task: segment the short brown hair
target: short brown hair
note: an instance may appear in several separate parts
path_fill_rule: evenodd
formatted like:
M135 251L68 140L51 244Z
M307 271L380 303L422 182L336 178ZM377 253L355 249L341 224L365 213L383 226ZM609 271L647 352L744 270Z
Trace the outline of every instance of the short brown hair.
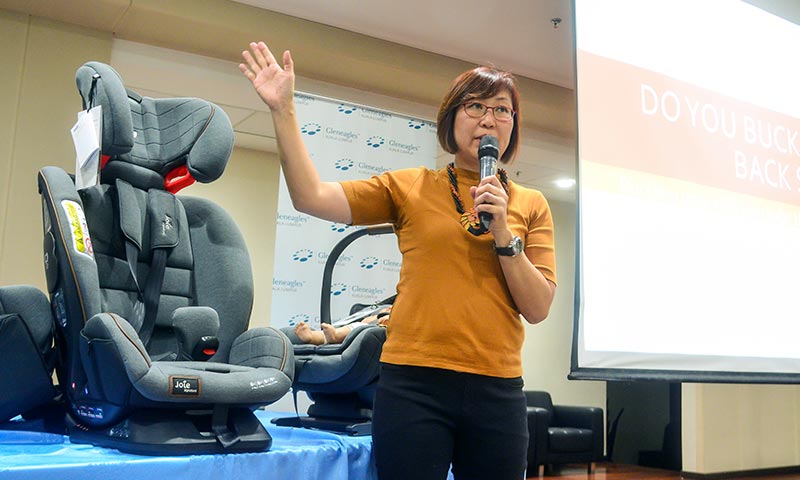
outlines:
M516 112L509 143L506 150L500 159L501 163L508 163L513 160L519 145L520 114L519 109L519 93L512 73L489 66L480 66L462 73L454 80L442 101L437 116L437 132L439 143L445 151L452 154L457 152L458 148L453 131L455 116L459 107L468 101L474 99L483 99L492 97L504 89L508 90L511 94L512 108Z

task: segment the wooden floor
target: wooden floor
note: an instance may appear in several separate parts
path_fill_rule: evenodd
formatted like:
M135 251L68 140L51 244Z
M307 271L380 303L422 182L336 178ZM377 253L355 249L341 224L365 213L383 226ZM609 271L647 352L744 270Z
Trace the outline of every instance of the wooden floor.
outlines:
M556 467L539 477L533 476L527 478L545 480L680 480L684 478L678 471L663 470L630 465L603 463L597 463L592 474L587 476L586 465L571 465ZM800 480L800 474L777 474L757 476L735 476L727 477L728 480Z

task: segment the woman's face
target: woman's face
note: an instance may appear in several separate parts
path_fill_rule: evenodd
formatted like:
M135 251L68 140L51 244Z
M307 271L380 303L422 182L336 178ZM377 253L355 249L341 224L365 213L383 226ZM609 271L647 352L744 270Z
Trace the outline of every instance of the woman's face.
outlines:
M510 91L503 89L494 96L487 98L470 100L457 108L454 123L454 135L458 149L455 155L456 165L469 170L477 170L479 166L478 154L477 154L481 139L484 135L491 135L497 137L499 148L499 159L503 155L509 143L514 124L514 118L505 121L497 120L494 108L503 108L509 111L513 109ZM474 115L482 109L476 103L489 107L481 117L474 117L467 113L468 108Z

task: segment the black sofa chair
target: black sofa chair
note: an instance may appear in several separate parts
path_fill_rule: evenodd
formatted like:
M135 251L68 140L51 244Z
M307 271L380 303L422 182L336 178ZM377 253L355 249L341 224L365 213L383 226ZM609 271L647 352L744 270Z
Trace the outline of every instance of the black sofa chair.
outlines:
M587 473L591 473L595 462L603 460L604 450L603 409L594 407L554 405L549 393L542 391L526 391L528 429L530 437L527 459L528 465L528 477L545 473L547 467L557 464L576 463L588 463Z

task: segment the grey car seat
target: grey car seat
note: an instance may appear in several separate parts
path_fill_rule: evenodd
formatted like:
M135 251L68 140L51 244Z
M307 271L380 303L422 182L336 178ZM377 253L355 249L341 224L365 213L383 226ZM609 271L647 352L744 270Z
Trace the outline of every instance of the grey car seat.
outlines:
M341 344L313 345L305 343L296 336L292 327L282 329L292 342L296 364L296 373L292 392L305 391L313 402L308 409L307 415L274 419L273 422L279 425L321 429L355 435L371 435L372 408L380 370L380 357L386 337L386 329L377 325L352 330ZM320 307L320 322L331 323L331 289L333 269L342 252L354 241L366 235L380 235L394 233L392 225L377 225L358 230L342 238L334 247L327 258L323 273ZM372 305L357 304L352 306L350 313L355 317L371 312L394 301L394 296Z
M102 158L99 184L77 191L72 179L62 168L46 167L39 172L39 190L43 200L45 270L54 315L60 360L56 370L69 407L72 440L141 454L176 454L257 451L268 449L272 441L252 410L277 400L290 390L294 369L293 351L287 337L276 328L248 328L253 298L252 270L244 239L232 218L219 206L205 199L173 195L181 188L196 181L209 183L222 175L233 146L233 127L224 112L209 101L187 98L151 99L126 90L118 73L108 65L90 61L77 70L76 81L85 108L102 105Z
M54 326L47 297L38 289L32 286L0 286L0 350L5 360L0 367L0 429L16 428L16 424L8 421L20 415L29 421L24 424L25 429L32 429L31 419L40 420L46 417L45 407L57 414L61 411L56 399L57 391L53 383L52 376L56 359L56 353L53 342L53 332ZM35 429L50 430L42 425Z

